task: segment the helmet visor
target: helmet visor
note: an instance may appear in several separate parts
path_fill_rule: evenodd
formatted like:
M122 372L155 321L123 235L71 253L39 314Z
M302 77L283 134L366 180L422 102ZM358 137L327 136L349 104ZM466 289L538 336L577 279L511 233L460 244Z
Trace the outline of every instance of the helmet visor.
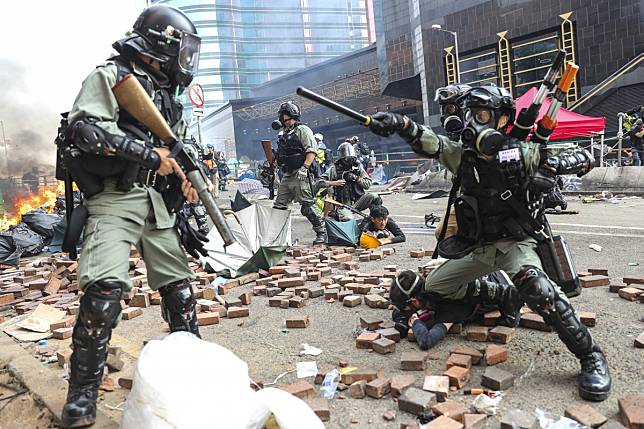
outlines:
M200 51L201 39L197 36L189 33L183 32L181 38L178 59L178 65L181 71L194 76L198 72L199 55Z

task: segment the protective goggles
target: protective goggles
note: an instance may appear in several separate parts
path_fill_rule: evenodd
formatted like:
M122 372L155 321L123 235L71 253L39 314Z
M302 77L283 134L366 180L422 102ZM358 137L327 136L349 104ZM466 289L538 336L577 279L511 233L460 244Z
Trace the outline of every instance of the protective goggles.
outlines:
M182 32L180 42L178 57L178 65L181 71L193 75L195 75L198 69L201 41L200 37L190 33Z

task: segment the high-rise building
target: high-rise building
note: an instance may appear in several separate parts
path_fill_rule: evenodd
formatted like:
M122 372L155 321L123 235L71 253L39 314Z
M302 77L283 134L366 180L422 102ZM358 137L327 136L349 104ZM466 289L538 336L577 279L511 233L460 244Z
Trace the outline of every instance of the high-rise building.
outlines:
M376 39L373 25L372 0L155 0L151 3L164 3L178 8L188 15L195 24L202 42L198 76L194 80L203 86L205 94L205 109L215 108L232 99L249 97L253 87L266 81L366 46Z

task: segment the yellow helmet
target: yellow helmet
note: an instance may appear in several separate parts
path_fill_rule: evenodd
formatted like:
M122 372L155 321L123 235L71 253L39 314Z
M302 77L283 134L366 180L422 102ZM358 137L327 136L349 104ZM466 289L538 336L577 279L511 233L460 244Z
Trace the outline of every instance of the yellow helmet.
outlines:
M373 236L365 233L362 233L360 237L359 243L362 248L367 249L371 249L379 247L381 245L379 240Z

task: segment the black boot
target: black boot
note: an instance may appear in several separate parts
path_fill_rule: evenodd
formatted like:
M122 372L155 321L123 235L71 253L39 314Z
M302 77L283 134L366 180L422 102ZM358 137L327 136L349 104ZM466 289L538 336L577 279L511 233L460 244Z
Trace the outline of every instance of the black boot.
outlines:
M316 237L313 242L313 245L322 244L326 243L327 237L326 229L323 218L317 214L311 205L301 204L301 211L302 215L306 217L312 225L313 229L316 234Z
M162 309L162 317L169 325L171 332L184 331L190 332L201 338L197 324L196 305L196 301L189 281L185 280L162 287L159 289L162 299L161 305Z
M314 230L315 234L316 232L316 237L313 241L313 245L324 244L325 244L327 240L327 236L326 229L323 225L321 228L315 229Z
M541 270L535 267L526 266L516 275L514 279L522 297L531 309L541 315L546 323L551 326L568 349L581 361L581 371L578 377L578 387L580 396L584 399L592 401L602 401L607 398L611 388L611 379L607 361L601 349L593 340L588 330L581 322L575 313L571 304L560 293Z
M514 327L518 326L519 320L519 312L521 305L521 299L517 290L504 272L500 271L489 274L486 278L478 279L469 283L465 298L473 302L498 306L501 315L498 324L505 326Z
M121 310L120 301L122 289L120 283L104 282L97 282L88 287L80 301L80 311L74 328L72 337L73 351L70 362L71 371L67 399L62 412L62 425L66 428L75 428L91 426L96 420L96 402L106 362L108 345L113 327L117 324Z

